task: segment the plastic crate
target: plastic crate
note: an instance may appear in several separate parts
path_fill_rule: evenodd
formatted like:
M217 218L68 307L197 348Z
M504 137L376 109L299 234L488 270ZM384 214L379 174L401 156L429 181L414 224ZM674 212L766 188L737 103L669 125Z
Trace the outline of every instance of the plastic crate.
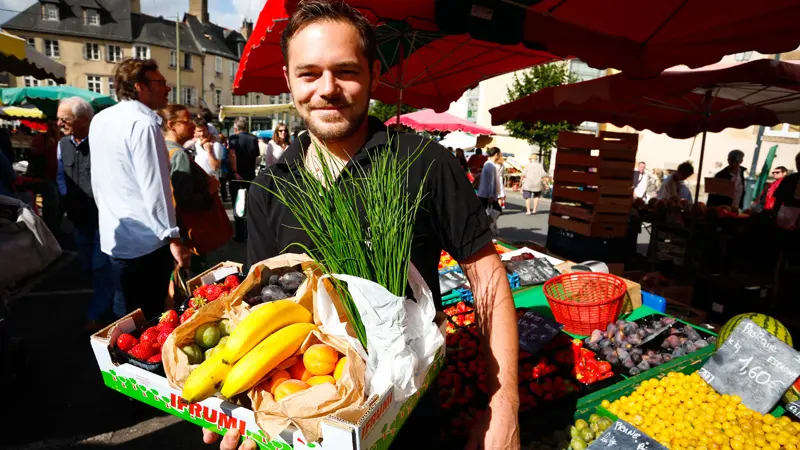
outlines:
M455 265L453 266L447 267L439 270L439 274L444 274L452 272L464 273L459 265Z
M462 300L461 294L457 290L453 290L448 294L443 296L441 302L443 307L452 305L457 303Z
M474 298L473 294L469 289L463 288L458 288L454 290L454 291L459 293L461 297L461 301L468 302L466 303L473 304L474 302Z
M511 289L513 290L521 287L520 282L520 278L518 274L514 273L510 274L507 274Z

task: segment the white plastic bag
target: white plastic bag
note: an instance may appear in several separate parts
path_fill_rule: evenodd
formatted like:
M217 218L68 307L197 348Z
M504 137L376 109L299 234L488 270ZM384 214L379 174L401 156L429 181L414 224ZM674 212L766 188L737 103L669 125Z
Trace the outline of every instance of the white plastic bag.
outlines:
M325 333L347 340L367 362L367 395L379 394L394 385L394 401L401 402L417 392L427 374L427 369L432 363L437 350L444 344L444 337L434 322L435 309L431 291L413 264L409 270L409 284L417 301L395 296L383 287L371 281L347 275L332 275L337 279L345 282L358 310L367 333L367 353L356 338L349 336L346 331L346 323L340 322L338 314L323 282L327 275L319 280L317 298L314 304L314 314L321 324L320 328Z
M244 218L245 216L246 197L247 191L246 189L238 189L234 202L234 215L239 218Z

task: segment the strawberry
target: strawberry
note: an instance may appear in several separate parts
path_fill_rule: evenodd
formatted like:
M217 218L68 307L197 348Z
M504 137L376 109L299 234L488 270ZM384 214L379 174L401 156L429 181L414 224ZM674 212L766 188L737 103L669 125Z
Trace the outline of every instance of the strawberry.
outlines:
M150 344L142 342L133 347L128 353L131 356L139 360L145 361L156 353L156 350Z
M191 318L195 313L196 311L195 309L190 307L191 308L187 308L181 315L180 318L180 322L181 324L185 322Z
M156 353L156 354L150 357L145 361L148 363L158 363L162 361L162 357L161 353Z
M139 343L138 339L131 335L127 333L122 333L118 338L116 343L118 348L123 351L127 352L133 348L133 347Z
M203 297L195 297L191 299L190 299L188 304L189 308L196 309L198 309L206 304L206 299Z
M150 327L143 332L140 337L140 343L144 343L151 344L155 343L160 330L158 327Z
M156 339L156 341L159 345L160 347L165 342L174 329L173 327L169 327L166 326L162 327Z
M206 299L210 302L217 300L224 292L223 286L217 285L209 285L206 294Z
M178 313L174 310L168 310L161 315L158 326L163 329L164 328L173 328L173 329L179 325L179 318Z
M208 285L202 285L196 289L193 293L193 297L199 297L206 298L206 292L208 288Z
M223 285L230 291L234 290L235 289L239 286L240 283L237 275L228 275L224 280Z

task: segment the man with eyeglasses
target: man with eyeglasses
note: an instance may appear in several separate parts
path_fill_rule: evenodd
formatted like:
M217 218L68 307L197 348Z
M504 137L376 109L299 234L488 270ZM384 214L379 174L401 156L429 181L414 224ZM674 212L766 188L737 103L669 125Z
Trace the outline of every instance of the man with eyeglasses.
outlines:
M775 193L781 183L788 173L788 169L783 166L779 166L771 171L771 176L776 180L764 191L762 193L756 201L754 201L754 205L759 204L763 201L763 210L773 210L775 205Z
M113 313L118 317L141 307L147 319L155 317L162 311L168 291L170 277L175 262L182 267L189 267L189 252L181 243L170 187L170 161L161 128L162 118L154 111L167 106L169 88L155 61L127 59L115 68L114 81L120 102L96 115L90 126L89 139L95 151L91 152L92 186L98 210L101 250L110 256L115 293Z

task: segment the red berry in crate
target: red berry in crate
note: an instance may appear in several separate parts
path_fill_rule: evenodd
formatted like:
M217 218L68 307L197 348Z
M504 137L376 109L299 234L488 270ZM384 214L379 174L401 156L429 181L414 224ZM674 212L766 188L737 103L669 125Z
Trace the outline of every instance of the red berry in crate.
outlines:
M166 327L174 328L178 326L180 322L179 321L179 317L177 311L173 310L168 310L162 314L159 323L159 327L163 328Z
M162 356L160 352L152 356L145 361L148 363L158 363L162 361Z
M133 348L133 347L139 343L138 339L131 335L127 333L122 333L118 338L116 342L118 348L123 351L127 352Z
M196 313L196 309L189 307L191 308L188 308L181 314L180 319L180 323L182 324L188 320Z
M205 297L194 297L189 300L188 304L189 308L198 309L206 304L207 302Z
M129 351L129 355L139 360L145 361L156 353L156 351L151 344L141 342L136 345Z
M150 327L143 332L140 337L140 343L154 344L157 340L158 335L161 330L157 327Z
M224 286L228 288L228 290L233 290L237 288L240 284L238 277L239 276L233 275L229 275L229 276L225 278L223 282Z
M210 302L215 301L223 294L224 290L223 286L217 285L209 285L206 294L207 294L205 298Z
M162 327L158 335L156 340L159 346L159 347L164 344L164 343L172 332L173 330L174 332L174 327Z
M193 297L200 297L205 298L206 296L206 292L208 288L208 285L202 285L197 288L192 293Z

